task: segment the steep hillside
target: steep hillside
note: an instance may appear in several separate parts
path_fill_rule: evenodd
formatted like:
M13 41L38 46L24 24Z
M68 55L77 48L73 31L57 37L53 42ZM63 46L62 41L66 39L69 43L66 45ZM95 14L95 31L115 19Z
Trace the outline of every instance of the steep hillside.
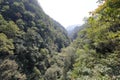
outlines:
M66 31L59 23L47 16L39 5L37 0L0 0L0 80L120 80L120 0L98 0L99 4L98 8L91 12L91 16L86 20L86 22L79 31L76 32L77 38L72 42L70 46L68 46L70 42Z
M100 5L99 6L95 11L91 12L92 16L90 16L86 24L90 26L86 28L80 31L79 31L77 39L73 42L72 47L74 47L76 51L76 55L77 55L74 65L73 65L74 67L72 71L68 72L71 79L76 80L119 80L120 78L120 40L120 0L99 0Z
M70 46L62 50L60 58L62 56L64 60L63 75L63 79L60 80L120 80L120 0L98 0L99 4L98 8L91 12L92 15L89 17L84 26L84 29L80 30L78 33L78 37L73 42Z
M61 48L68 46L70 42L66 31L59 23L47 16L39 5L37 1L38 0L0 0L0 80L39 80L44 79L44 76L48 68L55 63L52 59L53 55L61 51Z
M75 29L79 27L79 25L71 25L73 26L69 26L66 28L68 33L69 38L73 39L73 36L75 32Z
M82 30L87 27L89 27L89 25L85 23L84 24L80 26L80 25L73 26L75 27L72 29L67 28L69 29L67 29L69 38L72 40L75 40L78 36L78 32Z

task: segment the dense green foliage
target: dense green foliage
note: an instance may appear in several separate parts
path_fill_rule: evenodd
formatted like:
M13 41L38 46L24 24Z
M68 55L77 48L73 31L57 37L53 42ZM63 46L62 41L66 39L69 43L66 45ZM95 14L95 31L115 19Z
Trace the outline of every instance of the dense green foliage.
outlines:
M93 13L92 11L92 16L87 19L89 20L85 23L89 26L78 33L78 38L73 42L72 46L76 49L76 53L77 57L75 63L74 62L74 67L70 74L71 78L71 79L80 80L119 80L120 78L120 59L119 61L120 55L120 4L120 0L99 0L100 4L100 5Z
M85 23L79 30L74 33L73 38L77 38L70 44L72 45L68 46L70 42L66 33L65 29L57 22L46 15L38 4L37 0L0 0L0 80L119 80L120 78L120 22L120 0L98 0L99 4L98 8L91 13L92 15L87 19Z
M57 22L49 17L49 16L45 14L41 7L39 5L37 1L38 0L0 0L0 80L42 80L42 79L49 80L50 80L49 77L46 79L46 77L44 76L50 76L47 74L52 72L49 72L56 63L53 58L56 53L57 52L61 52L61 48L63 48L69 45L70 41L67 35L67 33L65 29ZM55 66L56 69L53 72L53 73L59 71L59 67Z

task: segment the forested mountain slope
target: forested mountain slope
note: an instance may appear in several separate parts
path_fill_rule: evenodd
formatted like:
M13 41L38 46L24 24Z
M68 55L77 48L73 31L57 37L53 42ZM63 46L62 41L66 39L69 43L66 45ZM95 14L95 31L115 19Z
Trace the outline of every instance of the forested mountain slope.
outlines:
M68 30L68 34L69 38L73 41L74 40L78 37L78 32L79 32L85 28L89 26L89 25L85 23L86 24L75 26L74 29L70 30Z
M84 27L77 33L77 39L76 39L72 42L70 46L68 46L70 42L66 33L65 29L57 22L46 15L38 4L37 0L0 0L0 80L119 80L120 78L120 0L98 0L99 4L98 8L92 12L90 12L91 16L87 19L85 24L83 25Z
M73 70L69 72L70 79L77 80L119 80L120 78L120 0L100 0L98 1L100 5L98 7L95 11L91 12L91 17L89 17L87 22L85 23L89 26L82 30L78 32L78 38L73 42L71 46L75 48L77 57L76 58L74 65Z
M52 61L52 58L56 53L61 51L61 48L68 46L70 42L69 38L68 38L66 30L57 22L49 17L50 16L47 16L39 5L37 1L38 0L0 0L0 80L40 80L45 78L44 76L46 73L47 69L51 67L55 62L56 61Z

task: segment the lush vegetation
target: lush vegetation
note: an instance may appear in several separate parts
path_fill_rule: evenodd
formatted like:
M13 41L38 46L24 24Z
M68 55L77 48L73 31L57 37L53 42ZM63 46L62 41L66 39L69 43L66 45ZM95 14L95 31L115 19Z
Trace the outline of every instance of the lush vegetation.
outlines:
M72 35L72 39L76 38L71 44L69 39L65 30L59 23L47 16L38 4L37 0L0 0L0 80L119 80L120 78L120 22L120 0L98 0L99 5L97 9L90 13L91 15L81 27L81 28Z
M76 53L77 57L73 66L74 66L73 70L71 72L71 79L80 80L119 80L120 78L120 59L119 61L120 55L120 4L120 0L99 0L100 5L99 6L95 11L91 12L92 16L88 18L88 19L85 24L88 25L85 29L81 30L78 34L78 38L73 42L72 46L76 49Z
M41 7L39 5L37 1L38 0L0 0L0 80L38 80L45 79L48 74L52 68L53 64L54 66L56 62L53 58L56 53L57 52L61 52L61 48L63 48L69 45L70 43L70 41L67 35L67 33L65 29L57 22L49 17L49 16L45 14ZM53 73L59 70L57 68L55 65L55 71ZM49 78L45 80L51 80Z

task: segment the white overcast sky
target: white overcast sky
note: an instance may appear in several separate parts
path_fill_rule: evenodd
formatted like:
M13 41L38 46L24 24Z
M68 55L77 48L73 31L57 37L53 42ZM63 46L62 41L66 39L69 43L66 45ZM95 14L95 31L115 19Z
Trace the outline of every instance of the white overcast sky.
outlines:
M96 9L98 4L97 3L96 4L97 0L38 0L41 6L45 12L47 14L55 20L57 21L65 27L67 27L71 25L82 24L83 24L83 18L89 16L89 12L94 10L95 9Z

